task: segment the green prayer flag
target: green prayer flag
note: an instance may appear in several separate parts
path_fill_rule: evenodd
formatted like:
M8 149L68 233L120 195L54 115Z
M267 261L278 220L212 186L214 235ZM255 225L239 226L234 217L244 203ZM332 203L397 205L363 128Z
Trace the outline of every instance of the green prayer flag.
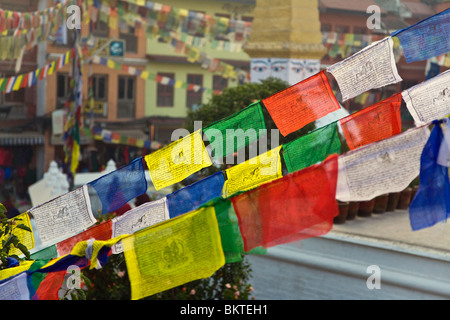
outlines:
M262 109L261 101L257 101L227 118L217 121L213 123L204 129L204 132L210 141L213 153L212 156L215 159L220 159L237 151L242 148L259 139L260 135L266 134L266 126Z
M217 202L214 206L215 211L221 237L221 241L226 263L231 263L241 261L244 253L242 236L241 236L239 228L238 220L233 208L232 204L230 200L222 200Z
M283 145L283 157L289 173L295 172L320 162L326 159L326 157L332 154L341 154L341 145L337 131L337 122L334 122L323 127L317 129L309 133Z

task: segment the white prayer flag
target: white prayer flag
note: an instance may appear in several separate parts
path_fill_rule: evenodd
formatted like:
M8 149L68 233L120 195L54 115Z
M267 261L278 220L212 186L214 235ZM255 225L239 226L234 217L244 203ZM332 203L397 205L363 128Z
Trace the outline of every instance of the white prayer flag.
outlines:
M420 126L424 124L444 117L450 114L450 70L447 70L439 75L403 91L402 93L402 97L406 104L408 110L414 119L416 126Z
M430 134L429 130L427 126L414 128L392 137L354 150L338 157L339 168L336 197L339 201L367 201L386 193L403 191L419 174L421 154Z
M88 192L87 185L83 186L40 205L29 210L29 212L35 220L36 230L43 245L47 246L55 244L57 241L61 241L79 233L85 230L96 223L96 219L93 215Z
M382 87L402 81L398 73L393 52L393 41L391 37L386 38L376 42L340 62L334 64L326 69L335 77L342 95L342 102L357 96L362 93L373 89Z
M128 211L124 214L116 218L112 219L112 238L127 234L132 234L140 230L156 224L170 219L170 215L168 210L166 197L155 201L145 203ZM122 241L113 246L112 251L115 254L123 252Z

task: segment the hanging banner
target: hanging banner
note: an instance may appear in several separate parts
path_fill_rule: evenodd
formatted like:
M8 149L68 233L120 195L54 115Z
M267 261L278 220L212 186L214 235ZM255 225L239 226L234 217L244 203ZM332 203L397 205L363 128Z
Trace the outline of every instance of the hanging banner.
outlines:
M222 192L225 180L222 172L218 172L192 184L167 195L168 206L170 214L170 219L192 211L198 208L202 205L211 200L218 197L222 197Z
M323 71L313 76L294 85L267 98L262 101L283 136L285 136L300 129L310 123L336 110L341 109L331 89L328 79Z
M36 230L43 245L48 246L54 244L59 240L66 239L81 232L96 223L96 220L92 213L89 195L87 185L83 186L38 206L30 209L29 212L33 217L36 225Z
M120 208L129 201L138 196L146 192L148 187L143 164L143 157L139 157L127 165L111 172L87 184L94 189L102 204L101 214L111 213Z
M143 230L122 240L124 245L124 251L128 273L131 285L131 300L137 300L158 293L194 280L210 277L214 272L224 265L225 261L221 245L220 234L215 213L213 207L206 207L167 221L154 227Z
M279 178L282 177L282 166L280 156L280 152L281 146L273 149L254 158L248 160L243 163L233 166L225 171L227 178L224 188L224 196L228 197L238 192L245 191L255 188L260 185Z
M331 156L322 163L293 173L232 198L233 205L237 216L244 244L245 252L260 246L267 248L289 242L326 234L332 227L334 218L338 213L337 203L335 198L338 167L337 156Z
M429 128L425 127L414 128L390 138L364 146L340 156L339 157L339 172L336 198L341 201L365 201L370 200L380 195L392 192L399 192L403 190L419 175L420 167L420 159L423 148L429 136Z
M222 158L239 150L260 138L261 133L266 134L266 127L262 108L261 101L254 102L245 108L224 119L215 122L211 124L203 130L204 134L208 137L213 153L211 157L221 162Z
M382 87L402 81L398 73L393 53L393 41L390 36L385 39L378 41L338 63L334 64L327 68L327 71L331 73L335 78L339 86L343 102L359 95L369 90Z
M441 55L450 51L450 43L449 39L450 29L450 8L449 8L441 12L404 29L398 30L391 34L392 37L397 37L400 41L403 51L407 63L424 60Z
M295 172L325 160L329 155L341 153L341 145L337 130L337 122L333 122L328 125L317 129L309 133L283 145L283 158L289 173Z
M202 140L201 129L183 138L173 142L167 146L148 155L145 158L152 182L156 190L159 190L179 182L202 169L213 165Z
M444 117L450 114L450 70L448 70L428 80L418 84L410 88L406 89L402 92L402 97L406 104L407 108L415 122L416 126L420 126L430 122Z
M170 219L169 211L167 205L167 200L166 197L155 201L145 203L128 211L124 214L118 217L112 218L112 237L114 238L122 235L133 234L141 230ZM116 254L123 252L123 246L122 242L118 242L113 248L113 253Z
M409 214L411 227L413 231L430 227L440 222L446 221L450 215L450 191L449 168L438 164L437 159L441 145L443 141L443 133L439 123L436 121L428 141L425 146L421 157L420 174L420 184L416 194L409 207Z
M350 150L353 150L367 144L385 139L400 133L402 128L401 123L400 107L402 101L401 94L396 94L391 97L359 111L340 120L341 127Z

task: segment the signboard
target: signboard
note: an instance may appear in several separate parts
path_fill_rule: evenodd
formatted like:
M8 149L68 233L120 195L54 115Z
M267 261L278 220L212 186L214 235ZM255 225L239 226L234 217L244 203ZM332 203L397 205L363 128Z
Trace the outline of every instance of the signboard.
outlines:
M109 54L110 56L119 57L123 57L125 54L125 42L122 40L113 40L115 41L111 41L109 45Z

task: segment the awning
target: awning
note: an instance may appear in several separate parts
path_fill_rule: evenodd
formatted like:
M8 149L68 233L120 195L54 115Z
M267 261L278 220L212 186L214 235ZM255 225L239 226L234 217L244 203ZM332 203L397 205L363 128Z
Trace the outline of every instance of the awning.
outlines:
M43 134L34 133L0 133L0 146L23 146L44 145L45 141L45 138Z

